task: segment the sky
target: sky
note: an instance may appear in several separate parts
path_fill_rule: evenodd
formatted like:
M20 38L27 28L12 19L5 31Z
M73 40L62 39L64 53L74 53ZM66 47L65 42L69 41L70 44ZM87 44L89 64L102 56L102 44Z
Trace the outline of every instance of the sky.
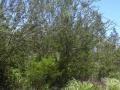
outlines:
M101 0L97 2L96 5L97 6L99 10L102 14L104 17L103 18L112 20L115 24L116 22L116 27L119 34L120 34L120 0Z

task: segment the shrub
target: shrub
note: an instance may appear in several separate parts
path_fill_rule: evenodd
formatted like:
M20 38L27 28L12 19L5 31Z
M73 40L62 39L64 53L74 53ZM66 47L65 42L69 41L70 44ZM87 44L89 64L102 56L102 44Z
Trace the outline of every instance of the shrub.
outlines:
M93 90L94 89L94 85L92 83L88 82L81 82L74 79L70 81L65 88L61 89L64 90Z
M48 88L51 83L54 82L54 81L59 74L59 71L57 69L57 65L54 59L50 57L48 58L44 58L40 61L33 60L28 64L26 74L27 74L28 82L30 83L30 87L31 86L38 89L39 88L41 90L45 90L42 88L47 87Z
M120 81L116 79L113 78L109 79L111 78L107 78L106 81L106 90L120 90Z
M22 76L23 73L19 70L21 69L15 68L10 68L8 74L9 72L9 78L11 82L11 87L16 90L17 89L23 89L25 85L26 81L25 77Z

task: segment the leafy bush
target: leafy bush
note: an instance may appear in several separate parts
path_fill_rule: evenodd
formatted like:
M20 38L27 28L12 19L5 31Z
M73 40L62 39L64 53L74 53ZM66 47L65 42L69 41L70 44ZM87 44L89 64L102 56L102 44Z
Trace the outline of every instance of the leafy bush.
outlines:
M109 79L111 78L107 78L106 81L106 90L120 90L120 81L116 79L113 78Z
M81 82L74 79L70 81L67 86L63 89L61 90L94 90L94 85L92 83L88 82Z
M49 57L50 58L44 58L40 61L33 60L28 64L26 74L27 74L28 82L31 84L29 85L35 88L40 88L40 90L42 89L42 90L45 90L43 89L42 88L47 86L48 88L49 86L53 81L54 83L54 81L59 74L60 74L58 70L57 71L57 66L55 60L53 58Z
M19 70L21 69L15 68L10 68L9 71L9 78L11 81L11 85L13 86L10 86L16 90L17 89L23 89L26 85L27 79L25 77L24 78L22 74L24 74Z
M119 80L120 80L120 72L116 71L118 72L111 72L109 76L109 78L115 78Z

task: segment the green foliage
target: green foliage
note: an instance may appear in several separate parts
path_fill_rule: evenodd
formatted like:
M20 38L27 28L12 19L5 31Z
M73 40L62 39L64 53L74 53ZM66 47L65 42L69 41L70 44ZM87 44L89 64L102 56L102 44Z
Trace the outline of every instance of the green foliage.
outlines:
M78 81L74 79L70 81L69 82L66 87L61 90L103 90L101 89L99 88L101 87L95 86L91 83L86 81L85 83L85 81L83 82Z
M21 70L17 68L9 68L9 78L11 82L11 86L12 85L11 87L14 87L12 88L16 90L17 89L22 89L26 87L27 86L25 86L27 81L23 76L23 72L19 71Z
M120 54L119 56L120 50L120 46L118 45L119 39L118 33L116 31L114 27L112 32L108 37L106 34L109 27L107 29L107 23L102 21L102 17L100 13L92 7L92 3L99 0L90 0L86 1L82 0L29 0L29 3L26 9L26 3L21 0L20 2L16 2L16 0L11 0L8 4L7 0L2 3L4 5L9 4L5 12L1 4L0 10L1 13L0 18L0 89L11 90L18 90L16 89L25 90L59 90L65 86L68 82L68 84L65 88L65 90L77 90L75 89L82 90L105 90L100 88L104 85L96 85L100 82L101 78L110 77L120 79L119 72L120 74ZM106 84L108 89L119 89L118 81L114 80L112 81L108 79ZM95 84L87 81L90 80L96 80ZM11 15L4 15L9 12ZM75 77L75 80L70 80ZM10 87L12 88L7 88L7 86Z
M106 90L120 90L120 81L116 79L112 78L107 78L106 81Z
M44 58L40 61L37 61L33 59L32 62L31 60L29 64L28 64L26 72L28 80L28 83L30 83L30 86L36 88L40 88L45 86L48 85L52 84L53 81L54 83L54 81L59 74L60 74L57 68L56 62L54 58L50 57L46 58Z
M112 78L108 78L104 79L105 81L104 80L105 85L106 86L102 87L99 85L95 85L89 82L81 82L74 79L74 80L69 81L69 82L66 87L61 90L120 90L120 81L116 79Z

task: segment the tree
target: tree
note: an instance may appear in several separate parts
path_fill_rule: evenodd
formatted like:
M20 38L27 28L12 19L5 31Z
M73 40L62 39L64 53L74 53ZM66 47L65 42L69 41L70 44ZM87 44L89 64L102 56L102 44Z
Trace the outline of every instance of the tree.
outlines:
M59 88L64 87L66 83L73 78L83 81L88 80L92 78L97 79L101 79L102 77L109 76L110 72L115 70L114 65L115 67L116 63L112 63L115 58L119 62L118 58L116 58L118 49L115 47L118 39L118 37L113 37L118 34L116 32L112 33L109 39L106 35L106 24L102 20L102 15L98 11L94 9L92 4L95 0L86 0L88 1L80 0L28 0L26 4L24 0L10 0L7 6L8 1L4 0L7 2L3 2L4 6L2 9L5 13L0 17L4 16L5 19L0 18L4 21L4 27L1 33L0 40L5 43L0 44L0 53L1 55L0 60L6 60L7 64L5 62L3 67L1 63L1 68L7 68L3 70L6 75L6 72L8 76L5 76L13 83L7 83L7 85L13 84L12 85L15 89L16 86L23 87L27 80L30 85L26 84L26 88L30 86L36 88L42 88L41 82L43 79L45 86L49 84L49 88L57 87ZM49 63L49 56L55 59L55 67L50 60ZM50 69L48 64L53 65L52 67L55 69L55 73ZM6 6L10 10L5 11ZM35 57L35 61L31 59ZM44 62L44 58L48 58ZM20 80L16 78L20 76ZM59 76L55 74L60 73ZM113 55L116 55L114 58ZM44 63L45 65L40 64ZM5 84L3 83L4 88ZM9 13L9 15L5 14ZM9 71L8 66L10 69ZM50 79L51 81L47 80ZM54 76L51 75L56 75Z

